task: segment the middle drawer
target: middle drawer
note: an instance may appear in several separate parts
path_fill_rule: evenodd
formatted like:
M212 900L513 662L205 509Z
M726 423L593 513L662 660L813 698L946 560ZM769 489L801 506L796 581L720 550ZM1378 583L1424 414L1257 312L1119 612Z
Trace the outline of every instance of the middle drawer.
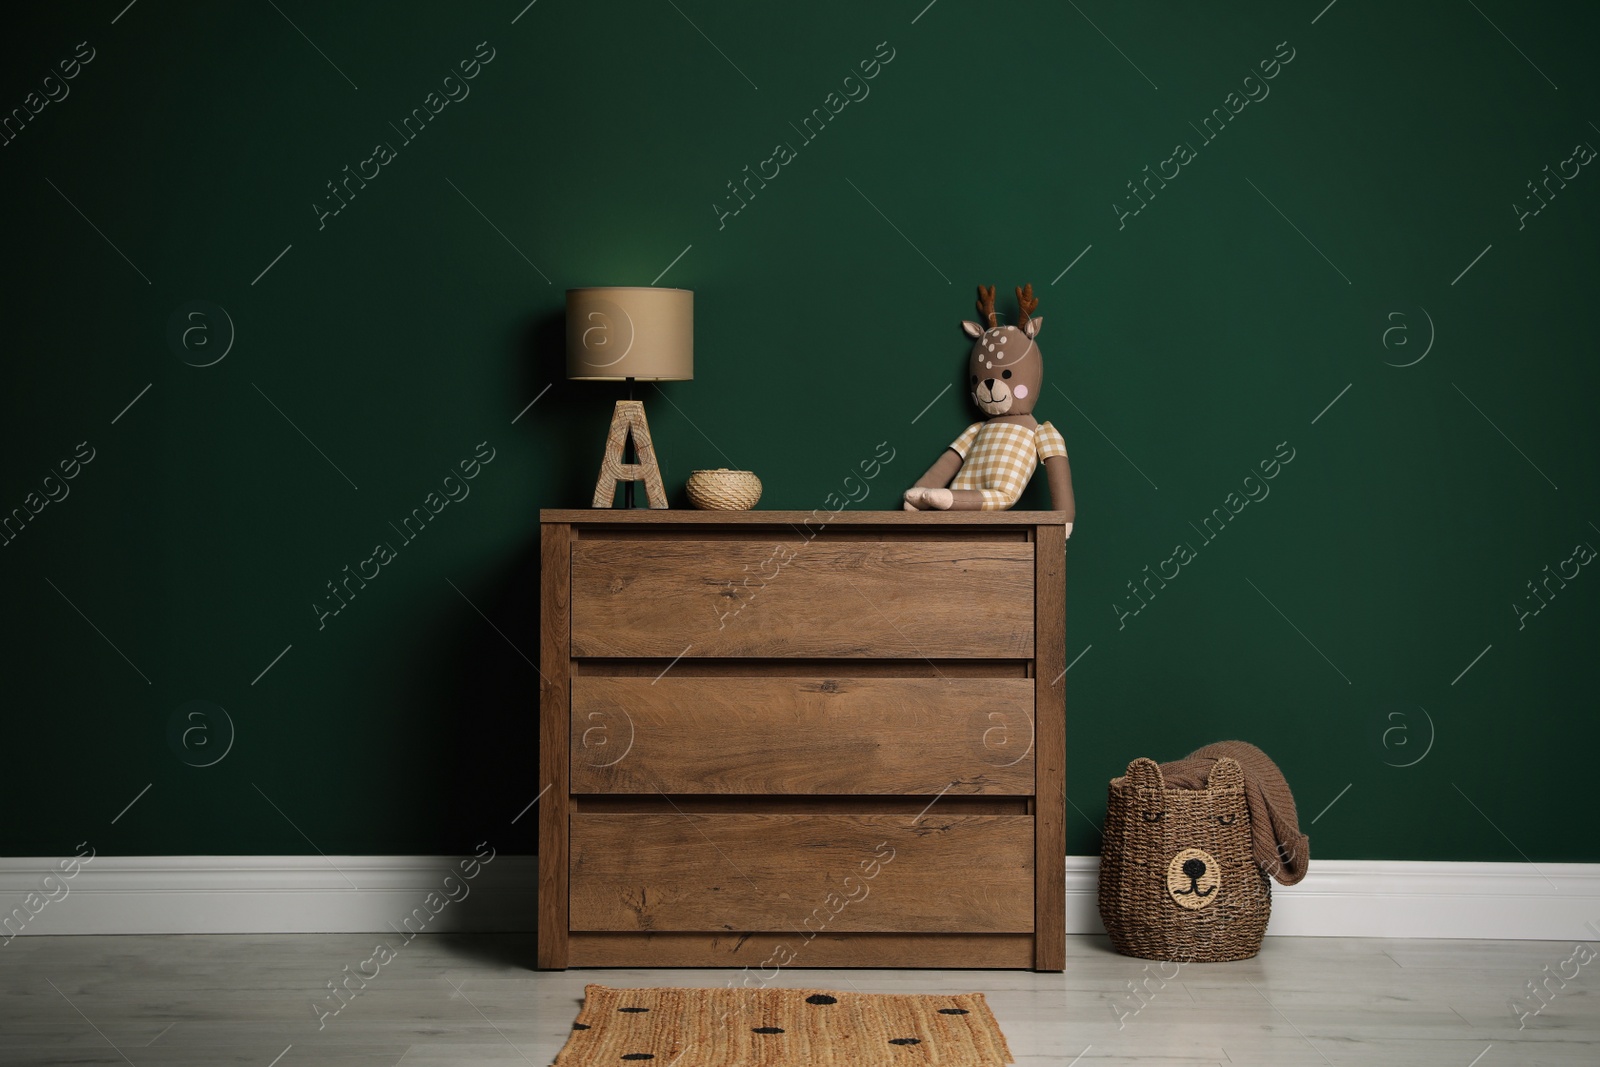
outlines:
M1034 795L1034 679L1013 677L804 677L670 676L657 679L579 675L571 683L571 793L757 794L784 795L852 794L935 795L948 788L959 795Z

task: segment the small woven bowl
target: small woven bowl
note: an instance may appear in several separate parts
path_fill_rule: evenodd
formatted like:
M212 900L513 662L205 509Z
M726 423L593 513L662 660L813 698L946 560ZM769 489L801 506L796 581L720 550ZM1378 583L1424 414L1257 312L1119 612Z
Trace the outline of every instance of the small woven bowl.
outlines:
M685 485L691 503L696 509L740 511L752 509L759 500L762 489L761 481L751 472L722 469L692 471Z

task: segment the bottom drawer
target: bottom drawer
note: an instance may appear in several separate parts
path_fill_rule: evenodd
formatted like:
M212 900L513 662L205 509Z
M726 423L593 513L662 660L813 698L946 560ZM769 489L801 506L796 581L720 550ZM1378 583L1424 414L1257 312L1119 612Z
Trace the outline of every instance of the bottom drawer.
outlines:
M777 970L786 966L932 969L1031 968L1038 961L1033 933L823 933L811 939L788 931L778 933L582 931L569 934L569 966L580 967L633 968L644 967L702 968L745 967L765 983L775 979Z
M714 931L793 930L803 935L848 932L1030 932L1034 922L1034 819L1025 815L867 815L574 813L570 818L570 929L577 931Z

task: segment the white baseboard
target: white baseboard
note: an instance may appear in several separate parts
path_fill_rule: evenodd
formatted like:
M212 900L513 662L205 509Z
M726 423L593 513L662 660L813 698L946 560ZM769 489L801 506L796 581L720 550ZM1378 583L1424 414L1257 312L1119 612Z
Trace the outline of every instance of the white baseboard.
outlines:
M1272 910L1267 936L1326 936L1392 938L1474 938L1518 940L1600 940L1600 931L1586 928L1588 922L1600 927L1600 864L1313 860L1306 878L1294 887L1272 886ZM1097 912L1098 857L1067 857L1067 931L1077 933L1104 932Z
M58 881L44 882L45 875L59 875L56 859L0 858L0 924L33 892L43 897L52 890L61 899L45 904L23 929L24 934L292 933L382 932L399 926L421 906L427 932L486 931L528 931L536 928L537 856L497 855L470 880L463 880L457 856L312 856L251 856L95 857L65 884L64 898ZM423 905L433 892L437 914ZM0 925L0 944L13 931ZM449 894L459 899L439 905ZM424 925L419 917L409 928Z
M381 932L400 926L434 892L445 894L444 875L456 870L456 858L419 856L312 856L120 857L98 856L65 883L66 895L44 876L57 873L55 859L0 857L0 920L51 892L60 898L41 907L22 927L23 934L282 933ZM1269 936L1597 940L1600 926L1600 864L1557 864L1320 860L1299 886L1274 888ZM502 855L483 867L462 898L458 881L450 891L460 898L429 915L426 932L535 930L537 857ZM1103 933L1096 906L1097 857L1068 857L1066 875L1066 929L1075 934ZM11 931L0 927L0 945Z

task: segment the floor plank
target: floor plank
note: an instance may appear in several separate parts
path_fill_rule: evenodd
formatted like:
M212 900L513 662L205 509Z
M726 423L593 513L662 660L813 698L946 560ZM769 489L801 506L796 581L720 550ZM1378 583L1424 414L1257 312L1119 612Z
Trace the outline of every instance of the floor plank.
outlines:
M550 1063L569 1033L586 984L701 986L723 985L738 972L639 969L531 971L531 936L425 935L397 946L396 955L335 1014L321 1015L329 982L356 971L382 937L342 935L18 937L0 953L0 1067L88 1067L92 1065L263 1067L459 1067ZM1600 958L1548 984L1543 1010L1520 1019L1510 1005L1530 982L1573 971L1571 943L1271 938L1258 958L1229 964L1159 964L1117 956L1103 938L1069 937L1064 973L785 969L769 984L882 992L985 992L1021 1067L1079 1067L1308 1064L1437 1067L1600 1064Z

